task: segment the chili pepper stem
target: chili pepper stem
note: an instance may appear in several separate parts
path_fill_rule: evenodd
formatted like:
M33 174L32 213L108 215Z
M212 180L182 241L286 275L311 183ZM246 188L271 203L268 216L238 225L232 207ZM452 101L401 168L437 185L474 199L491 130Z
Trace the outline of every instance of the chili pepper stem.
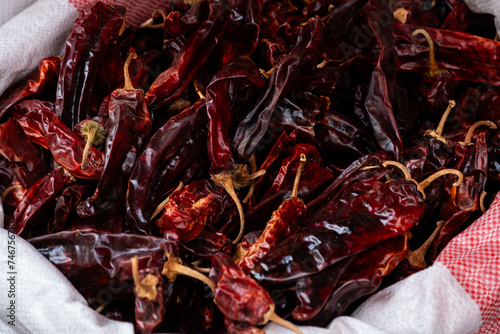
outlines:
M426 198L425 195L424 189L432 182L443 175L452 174L456 175L459 179L451 186L455 187L459 186L463 181L463 174L459 171L455 169L443 169L433 174L426 179L417 184L417 188L421 193L424 199Z
M305 164L307 159L306 158L305 154L301 154L300 157L300 161L299 166L297 170L297 172L295 176L293 188L291 197L293 198L297 198L299 184L300 178Z
M206 276L199 272L195 270L183 265L181 259L166 251L167 261L164 265L162 272L162 274L166 276L169 281L171 282L175 281L177 275L182 275L194 278L199 280L209 286L212 291L216 290L213 282Z
M382 163L382 166L385 167L390 166L394 166L400 169L404 174L406 180L413 180L410 173L406 167L402 164L396 161L392 161L390 160Z
M495 123L491 121L478 121L471 126L467 132L465 138L463 142L458 142L461 144L465 146L467 146L472 145L471 140L472 142L472 137L476 129L481 126L487 126L491 129L497 129L497 127Z
M23 186L20 184L15 184L17 185L13 185L5 189L1 196L2 203L4 201L5 201L6 198L10 193L11 192L16 189L23 189Z
M298 334L302 334L303 332L293 324L292 323L287 321L280 317L275 313L274 312L270 315L269 320L276 323L293 331Z
M486 212L486 209L484 205L484 200L487 194L485 191L483 191L480 196L479 203L481 212L484 213Z
M446 139L442 137L442 135L446 121L451 111L456 105L456 101L452 100L450 100L447 108L443 114L437 127L435 130L429 130L425 132L425 135L430 135L441 141L445 144L447 144L447 140Z
M428 249L440 231L444 224L444 220L442 220L437 222L437 226L429 238L417 249L413 251L409 250L408 253L407 258L411 265L421 268L425 268L428 266L425 260L425 255Z
M164 24L167 18L166 13L161 9L155 9L155 10L152 14L150 19L147 20L140 25L140 28L155 29L163 28L164 26ZM163 19L163 23L155 24L153 24L155 15L158 14L160 14L161 15Z
M421 34L425 37L428 43L429 47L429 70L423 75L430 77L443 73L450 73L445 69L439 69L439 68L435 59L435 56L434 43L431 37L428 32L424 29L416 29L412 34L412 36L417 36L415 35Z
M246 196L243 200L242 203L247 203L250 199L253 194L255 187L255 182L256 181L252 180L249 191L248 192ZM257 166L255 158L255 157L252 153L252 155L249 160L249 162L252 172L252 174L255 174L257 171Z
M156 286L158 285L159 281L158 277L148 274L143 278L145 279L140 280L138 272L138 256L133 256L135 257L131 258L132 274L136 290L137 296L141 298L145 297L151 300L155 300L157 296L157 291Z
M81 133L86 141L86 143L82 156L81 170L86 169L86 165L89 152L92 145L100 145L105 140L106 136L105 130L102 125L97 122L93 121L87 121L82 125L81 129Z
M129 71L129 66L132 60L137 58L137 57L136 53L132 52L128 55L128 56L125 62L124 67L124 86L123 90L134 90L134 88L131 81Z

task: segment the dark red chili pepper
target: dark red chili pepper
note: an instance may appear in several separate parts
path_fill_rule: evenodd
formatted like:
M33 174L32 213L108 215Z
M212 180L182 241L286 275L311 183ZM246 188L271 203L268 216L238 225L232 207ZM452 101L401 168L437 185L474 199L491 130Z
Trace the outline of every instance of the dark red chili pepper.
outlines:
M128 228L150 234L151 228L150 218L159 203L161 199L172 186L178 176L205 151L207 124L206 113L202 112L205 107L205 100L200 100L178 115L173 117L152 136L137 159L129 180L126 200L127 212L127 221L131 224Z
M85 198L90 187L88 184L80 184L76 183L78 184L71 185L64 189L61 195L57 199L57 203L55 207L54 214L55 216L53 229L52 227L49 232L59 232L64 230L67 226L69 221L71 221L71 215L75 213L75 210L78 204Z
M23 84L16 88L12 91L4 93L0 98L0 119L5 115L12 106L16 103L26 99L38 99L46 101L54 101L54 92L59 74L61 62L61 58L57 56L53 56L42 59L37 70L30 75Z
M335 265L319 273L305 278L308 282L305 285L310 287L315 293L321 293L320 299L314 299L318 304L312 303L310 305L306 298L301 298L306 304L301 307L296 308L293 312L294 318L298 320L309 320L306 325L324 326L331 322L332 319L344 313L347 308L354 302L362 297L370 294L376 291L381 285L383 277L391 273L400 262L405 259L408 249L407 235L401 235L385 241L354 256L354 258L343 272L338 283L333 286L328 286L322 283L321 278L328 274L328 272L339 270ZM301 293L307 293L307 289L302 289Z
M302 28L298 39L294 49L281 60L275 67L267 84L265 91L253 108L238 125L233 140L233 145L239 157L243 160L247 160L257 148L260 144L261 140L266 133L272 116L277 104L285 97L291 86L293 78L302 70L316 65L319 50L318 49L319 41L322 34L322 25L320 19L311 19Z
M22 236L27 236L39 218L48 212L46 210L54 206L57 198L65 188L75 183L74 178L70 176L64 168L57 168L42 178L25 193L23 199L16 209L9 223L9 228L12 232Z
M108 45L116 40L124 19L119 10L98 0L93 6L86 9L75 22L66 41L66 46L57 88L55 110L56 114L68 128L73 129L78 122L93 117L90 112L94 84L100 70L101 63L108 50Z
M0 140L2 144L0 147L0 155L1 155L11 162L21 163L25 165L30 172L35 172L42 168L40 156L38 151L28 139L20 125L11 119L9 119L6 123L0 124Z
M181 244L181 247L189 253L199 258L205 259L211 261L213 256L217 253L220 252L231 255L233 250L233 244L229 238L224 234L215 230L209 226L207 226L196 239Z
M190 36L168 69L159 75L153 83L146 95L146 100L150 109L157 109L170 104L178 98L189 84L199 68L204 64L217 44L220 37L223 32L230 14L231 7L225 0L217 1L213 0L210 4L210 13L206 21L202 22Z
M170 39L174 38L179 37L188 33L202 22L206 20L208 16L209 12L209 5L208 1L198 1L191 6L181 17L181 13L178 11L173 11L168 14L165 19L163 28L164 34L165 39Z
M104 153L92 147L90 148L86 168L82 168L82 163L86 144L78 135L65 126L62 122L51 110L51 104L47 105L37 100L21 101L14 107L13 114L13 118L20 123L28 137L32 141L50 150L55 161L62 165L65 168L74 176L79 178L96 180L100 178L104 162Z
M78 214L82 219L105 220L123 207L128 183L137 156L141 151L150 134L152 126L150 115L145 102L143 91L132 87L128 73L128 64L136 55L131 53L125 65L125 76L126 80L124 88L115 90L110 97L108 113L109 117L108 124L108 133L105 143L105 164L103 168L102 176L93 195L78 206Z
M206 180L200 180L185 186L183 189L175 191L169 196L169 200L165 206L163 214L153 223L162 230L168 230L175 229L180 236L182 241L187 242L197 238L204 229L207 222L207 218L213 215L220 210L220 205L217 201L217 197Z

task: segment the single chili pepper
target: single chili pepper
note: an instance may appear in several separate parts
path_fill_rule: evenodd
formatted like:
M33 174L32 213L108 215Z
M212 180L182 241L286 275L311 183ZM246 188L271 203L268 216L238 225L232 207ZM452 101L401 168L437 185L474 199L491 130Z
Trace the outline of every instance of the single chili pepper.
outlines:
M80 204L77 211L79 216L85 219L104 220L123 208L123 204L126 197L126 189L136 158L149 138L152 126L150 115L144 100L144 94L142 90L133 88L128 70L130 61L136 57L135 53L131 53L124 66L125 80L124 88L117 89L111 94L108 109L108 135L106 139L105 163L101 178L93 195Z
M136 322L140 330L150 332L162 321L166 311L164 304L164 293L162 285L163 279L158 269L146 268L139 269L139 260L137 256L131 257L131 266L134 283L134 292L136 296L135 301L135 316Z
M207 222L207 218L215 214L218 210L217 197L206 180L196 181L186 186L182 189L176 190L170 195L167 203L164 208L164 211L160 218L153 223L161 229L165 230L174 229L178 231L182 241L187 242L197 238L202 232Z
M201 112L205 106L204 100L200 100L179 114L173 117L156 132L144 147L142 152L137 158L129 180L126 200L128 228L145 233L150 233L151 229L150 219L160 200L174 183L179 175L205 151L206 145L207 122L206 113Z
M54 101L54 96L53 92L55 89L59 73L61 62L61 58L58 56L52 56L41 60L37 70L32 73L23 83L23 84L11 91L5 92L0 98L0 119L5 115L14 104L26 99L40 99L46 101Z
M16 104L13 111L13 119L20 124L30 140L50 150L55 161L60 164L74 176L83 179L99 179L101 174L104 163L104 153L94 148L90 148L86 168L82 168L83 155L85 147L85 142L77 135L63 124L61 120L52 112L51 106L37 100L28 100Z
M21 163L25 165L30 172L34 172L42 168L39 153L32 143L27 138L21 126L10 118L6 123L0 124L0 140L2 144L0 147L0 154L6 159L11 162Z
M263 325L270 321L276 322L281 325L298 333L303 333L292 324L281 318L274 311L274 303L266 290L256 283L257 282L242 272L235 264L230 256L222 253L218 253L213 257L211 270L208 278L197 271L183 265L181 259L167 253L168 260L165 264L162 272L171 282L175 280L178 275L183 275L198 279L210 287L214 294L214 302L222 313L228 318L236 321L245 322L251 325Z
M444 170L417 184L406 169L405 178L385 183L377 182L367 192L353 198L349 202L336 205L327 205L313 216L313 221L300 231L290 236L266 254L251 272L252 276L260 282L285 282L319 272L325 268L351 255L405 232L417 223L425 207L425 187L436 178L447 173L453 173L460 178L454 185L458 186L462 180L462 174L455 170ZM394 164L405 170L404 166L398 163ZM392 207L390 214L386 211L388 207ZM385 167L390 164L386 160Z
M132 270L130 260L136 255L139 259L139 268L161 269L165 260L165 250L177 254L180 240L175 238L175 235L170 235L168 239L149 236L119 233L114 233L91 231L84 232L78 231L64 231L36 237L28 240L35 248L51 262L65 275L84 297L91 298L96 298L99 291L106 288L113 295L113 299L130 300L134 299Z
M293 50L280 61L273 70L266 87L267 88L254 107L237 126L233 140L233 145L239 157L244 160L248 159L260 144L261 140L266 133L272 116L277 104L285 97L291 86L293 78L301 71L316 64L316 60L319 54L318 48L323 28L320 19L311 19L302 28L298 39Z
M391 273L401 261L405 259L408 249L408 245L407 236L403 234L385 241L354 256L354 258L343 272L337 284L333 287L326 286L318 279L323 275L328 275L323 272L310 276L311 284L308 285L319 292L324 292L319 301L320 305L312 305L313 309L303 308L305 309L296 308L293 313L294 317L303 316L309 320L304 324L318 326L325 326L330 323L332 319L343 314L351 304L363 297L371 294L381 287L384 277ZM326 271L335 270L335 264L331 269L327 267ZM315 283L319 284L319 289L316 289ZM307 312L304 314L298 312L303 310Z
M118 9L99 1L92 6L86 9L75 22L66 41L65 54L63 59L57 87L55 110L56 114L68 128L73 129L78 122L93 117L90 113L91 104L94 84L100 70L102 61L107 52L109 44L113 43L117 39L119 31L123 23L123 16Z
M436 112L440 112L448 102L455 94L456 87L459 81L445 69L440 69L436 63L434 46L434 42L428 32L424 29L417 29L412 33L412 37L421 34L426 38L429 46L429 70L424 75L423 79L420 81L419 88L420 93L425 97L430 107L428 110L433 116Z
M466 3L457 3L452 9L439 29L443 29L455 31L459 31L463 32L467 30L471 22L471 12Z
M27 236L37 221L42 215L46 214L48 209L55 205L57 198L65 188L75 183L75 179L63 168L57 168L41 179L29 189L28 189L13 215L9 223L9 229L14 233L23 236Z
M179 97L186 88L198 70L206 61L217 44L220 37L227 23L231 8L229 4L225 0L217 1L213 0L210 4L210 13L206 21L202 22L190 36L177 55L168 69L159 75L153 83L146 95L146 99L148 106L152 109L156 109L166 106L179 98Z
M247 273L252 269L255 265L268 251L285 238L296 230L298 230L300 225L299 221L306 215L306 206L302 200L297 196L299 185L300 176L306 162L306 154L300 154L300 163L297 170L291 197L283 202L279 207L272 215L261 235L249 249L243 257L235 261L240 269Z

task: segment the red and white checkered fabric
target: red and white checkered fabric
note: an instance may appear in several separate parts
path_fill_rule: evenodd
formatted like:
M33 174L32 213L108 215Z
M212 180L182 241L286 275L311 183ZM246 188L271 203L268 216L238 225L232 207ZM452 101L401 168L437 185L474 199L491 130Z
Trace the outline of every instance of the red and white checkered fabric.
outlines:
M448 268L459 282L480 308L483 324L476 334L500 333L500 194L498 194L490 208L473 224L450 242L437 259Z
M126 17L126 25L139 25L146 20L151 17L152 12L156 9L161 9L165 11L168 7L168 3L176 1L160 0L106 0L105 2L111 5L119 6L123 6L127 8ZM68 0L77 10L81 11L88 5L96 2L96 0Z

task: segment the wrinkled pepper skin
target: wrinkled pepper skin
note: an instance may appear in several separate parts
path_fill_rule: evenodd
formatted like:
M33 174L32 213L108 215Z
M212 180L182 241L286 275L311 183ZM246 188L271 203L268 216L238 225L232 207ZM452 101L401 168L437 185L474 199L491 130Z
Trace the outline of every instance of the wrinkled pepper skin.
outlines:
M173 117L152 136L137 159L129 180L126 200L127 220L130 224L129 228L140 233L151 234L151 226L150 219L156 207L161 201L162 196L172 187L178 186L173 184L176 178L206 150L207 120L206 115L203 111L205 104L204 100L200 100L179 114Z
M349 256L379 243L387 239L401 234L416 225L425 207L425 203L413 182L404 180L398 180L392 182L375 184L371 191L357 197L349 204L333 212L325 210L315 216L315 221L299 232L290 236L266 254L251 272L252 276L260 282L285 282L319 272L325 268Z
M98 0L93 6L86 8L82 14L75 22L66 41L65 51L57 86L55 109L55 113L69 129L73 129L76 124L95 115L90 115L93 88L100 69L100 65L107 51L108 46L116 40L124 19L122 14L115 8Z

